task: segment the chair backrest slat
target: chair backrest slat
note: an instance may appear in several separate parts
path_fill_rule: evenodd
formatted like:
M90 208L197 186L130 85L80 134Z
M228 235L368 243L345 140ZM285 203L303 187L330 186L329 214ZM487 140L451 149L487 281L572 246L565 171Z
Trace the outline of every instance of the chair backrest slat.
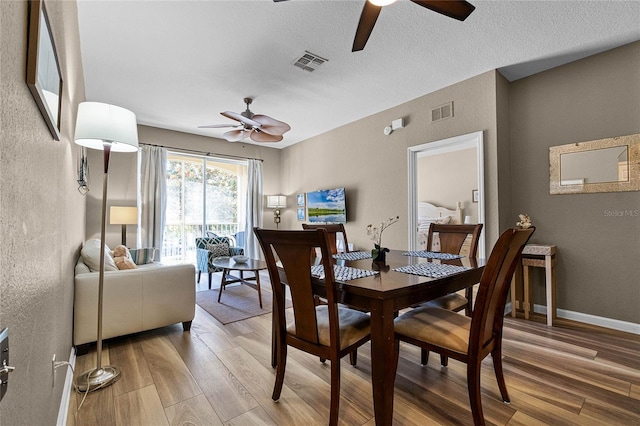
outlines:
M479 237L484 224L438 224L432 223L429 227L427 242L427 250L431 250L435 234L438 234L440 242L440 251L444 253L459 254L466 239L470 236L471 240L469 251L469 257L476 257L477 255Z
M507 229L500 237L493 248L482 275L472 319L470 334L469 354L481 352L492 339L501 338L501 333L507 294L517 264L520 260L522 251L534 230L535 226L527 229Z
M254 231L265 255L276 305L276 313L281 331L286 327L285 320L284 286L289 286L292 302L296 329L295 336L315 345L319 344L317 322L311 272L314 261L316 248L320 248L322 255L322 262L325 272L326 295L330 317L335 318L336 325L330 323L332 338L338 339L337 324L336 290L332 266L330 260L328 235L326 231L322 229L302 231L280 231L255 228Z

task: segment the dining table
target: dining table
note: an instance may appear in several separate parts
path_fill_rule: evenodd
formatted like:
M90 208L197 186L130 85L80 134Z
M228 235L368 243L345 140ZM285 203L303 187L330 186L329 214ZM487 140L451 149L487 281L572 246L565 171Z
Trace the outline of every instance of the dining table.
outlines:
M370 313L371 347L371 374L375 420L375 425L391 425L393 420L395 369L390 367L394 365L395 351L394 321L400 310L470 287L479 282L486 262L482 259L463 257L447 259L420 256L411 251L391 250L387 253L385 263L374 262L371 258L349 260L355 256L347 253L342 260L339 253L334 261L336 265L363 271L375 271L375 274L359 278L340 280L336 278L338 302L345 305ZM424 267L423 263L457 266L456 272L433 277L397 271L398 267L419 270ZM326 293L323 280L320 276L312 281L314 292L321 297ZM272 363L275 367L275 350L272 354Z

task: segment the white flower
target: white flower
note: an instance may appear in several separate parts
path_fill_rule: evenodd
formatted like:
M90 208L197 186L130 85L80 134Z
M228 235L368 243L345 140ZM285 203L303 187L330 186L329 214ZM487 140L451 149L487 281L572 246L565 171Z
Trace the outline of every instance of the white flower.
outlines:
M381 242L382 232L388 227L399 220L399 216L391 217L385 220L378 226L374 226L370 223L367 227L367 233L377 247L377 248L381 247Z

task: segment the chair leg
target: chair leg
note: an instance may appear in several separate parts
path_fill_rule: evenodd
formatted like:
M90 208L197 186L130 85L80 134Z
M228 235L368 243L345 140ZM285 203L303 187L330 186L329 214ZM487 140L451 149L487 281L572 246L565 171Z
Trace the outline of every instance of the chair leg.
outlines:
M211 289L212 279L212 272L208 272L208 286L209 290Z
M338 422L339 409L340 395L340 359L331 360L331 396L330 411L330 415L329 426L337 426Z
M421 364L422 366L426 366L428 364L429 352L428 350L421 348Z
M284 377L286 365L287 353L287 345L279 343L277 353L277 359L278 357L276 372L276 379L272 396L273 401L277 401L280 397L284 381Z
M498 345L492 352L492 357L494 368L494 370L503 401L506 403L510 403L510 399L508 393L505 380L504 379L502 364L501 345Z
M474 425L479 426L485 426L481 401L480 373L481 365L481 360L476 361L472 361L467 364L467 374L468 390L471 409L474 422Z
M447 367L448 365L448 357L444 355L440 355L441 360L441 364L443 367Z
M357 349L354 349L353 351L349 353L350 363L351 365L355 367L357 364Z
M320 362L323 364L326 362L326 359L321 357L319 357Z
M468 287L465 291L465 296L467 299L467 303L465 307L465 314L468 318L472 316L473 302L473 287Z
M197 283L199 283L200 282L201 274L202 271L199 270L197 276Z

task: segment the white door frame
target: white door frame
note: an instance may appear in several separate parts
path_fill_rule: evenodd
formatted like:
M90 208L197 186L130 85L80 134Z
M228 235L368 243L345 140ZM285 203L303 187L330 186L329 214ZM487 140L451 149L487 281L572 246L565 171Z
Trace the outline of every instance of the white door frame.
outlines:
M408 236L409 246L411 250L417 250L417 205L418 201L417 196L417 158L427 155L434 155L466 149L472 148L476 148L477 152L477 164L478 176L477 176L479 195L478 206L478 223L485 223L484 161L483 144L483 131L479 131L471 133L414 146L408 148L408 217ZM485 258L485 242L486 226L480 236L478 252L478 257Z

